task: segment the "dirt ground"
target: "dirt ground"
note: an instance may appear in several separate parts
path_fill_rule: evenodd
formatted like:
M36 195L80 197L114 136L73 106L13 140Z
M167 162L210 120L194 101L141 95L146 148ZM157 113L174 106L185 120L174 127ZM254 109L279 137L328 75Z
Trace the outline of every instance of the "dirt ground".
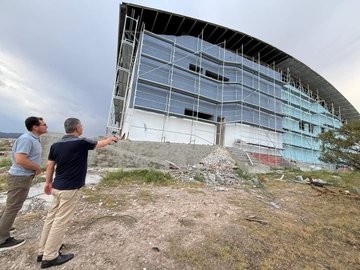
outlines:
M75 258L65 264L50 269L204 269L360 269L360 202L357 197L347 196L336 190L329 192L312 188L308 185L276 181L271 181L261 188L246 186L242 188L228 186L216 187L185 185L162 186L144 185L125 185L114 187L100 187L95 185L85 189L77 210L64 239L65 248L63 252L74 252ZM37 247L46 211L40 207L20 214L15 223L16 231L13 236L26 239L26 243L17 249L0 252L0 269L40 269L40 263L36 263Z

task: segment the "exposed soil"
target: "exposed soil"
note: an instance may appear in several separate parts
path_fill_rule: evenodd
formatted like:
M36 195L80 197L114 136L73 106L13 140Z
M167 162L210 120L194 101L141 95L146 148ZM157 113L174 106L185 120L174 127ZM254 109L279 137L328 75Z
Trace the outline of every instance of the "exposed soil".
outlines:
M193 186L184 184L171 186L134 185L119 186L114 188L93 186L86 189L64 239L65 252L75 252L75 258L67 263L50 269L244 269L360 269L360 202L356 196L349 196L335 189L328 193L325 189L316 190L308 185L276 181L272 181L265 184L264 188L223 186L219 187ZM0 252L0 269L40 269L40 264L36 262L38 242L46 212L42 207L36 207L19 215L15 224L16 230L14 237L25 238L27 242L22 246L12 250Z

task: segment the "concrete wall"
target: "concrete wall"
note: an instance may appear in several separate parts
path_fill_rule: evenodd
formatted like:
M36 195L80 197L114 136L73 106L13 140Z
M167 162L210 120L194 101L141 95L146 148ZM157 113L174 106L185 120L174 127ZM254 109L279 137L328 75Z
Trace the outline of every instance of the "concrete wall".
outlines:
M137 168L142 168L146 167L162 169L168 169L170 162L175 164L180 167L190 165L197 164L200 160L208 155L217 148L216 146L210 145L201 145L174 143L148 142L140 141L119 141L118 143L106 146L100 149L89 151L89 158L88 162L89 166L110 167ZM40 140L43 148L42 155L42 162L45 166L51 145L60 139L64 135L57 133L48 133L41 136Z
M177 166L182 167L199 163L199 161L216 149L216 146L173 143L150 142L136 141L119 141L119 142L94 151L90 151L89 160L89 165L93 166L108 167L138 168L149 167L163 169L169 168L169 164L173 163Z
M44 165L45 167L47 160L51 145L57 141L61 139L64 134L48 132L49 133L44 134L40 136L40 140L42 147L42 152L41 159L42 165Z

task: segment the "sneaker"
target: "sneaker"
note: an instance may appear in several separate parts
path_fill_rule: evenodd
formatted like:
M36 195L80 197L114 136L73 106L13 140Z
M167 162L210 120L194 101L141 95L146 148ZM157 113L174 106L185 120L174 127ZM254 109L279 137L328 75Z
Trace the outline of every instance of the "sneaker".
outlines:
M25 243L25 240L23 239L19 240L12 237L8 237L10 238L6 239L5 243L1 244L0 245L0 251L7 250L17 247Z
M43 260L41 264L41 268L46 268L54 266L63 264L72 259L73 257L74 259L74 254L68 253L70 254L60 254L59 256L52 260Z
M41 262L43 257L42 253L41 255L39 255L37 256L37 260L35 261L40 262ZM61 255L61 252L60 252L64 247L65 249L65 244L61 244L60 248L59 249L59 255Z

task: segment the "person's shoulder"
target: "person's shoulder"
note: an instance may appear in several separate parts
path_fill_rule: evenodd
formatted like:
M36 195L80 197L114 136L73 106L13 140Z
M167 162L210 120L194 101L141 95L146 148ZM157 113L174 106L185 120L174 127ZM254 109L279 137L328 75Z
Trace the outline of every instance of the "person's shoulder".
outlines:
M83 140L89 143L97 143L97 141L92 139L86 138L80 138Z
M92 150L95 149L97 142L97 141L87 138L82 138L82 146L88 150Z
M92 147L95 147L97 143L98 142L92 139L86 138L82 138L83 145L86 145L92 149Z
M24 133L18 137L16 141L19 142L23 142L32 141L33 139L33 137L28 133Z

